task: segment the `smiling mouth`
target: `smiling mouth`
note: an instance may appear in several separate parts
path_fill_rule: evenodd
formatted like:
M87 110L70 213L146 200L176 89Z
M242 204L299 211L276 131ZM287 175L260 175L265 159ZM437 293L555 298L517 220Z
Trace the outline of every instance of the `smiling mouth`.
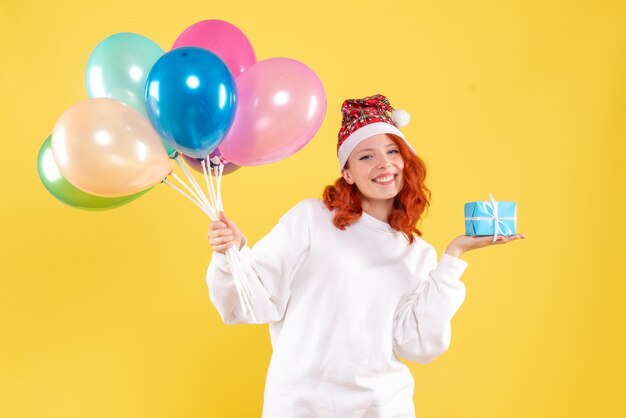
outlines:
M382 177L376 178L377 179L372 179L372 183L373 182L380 184L387 184L393 181L397 176L397 174L393 174L395 175L390 175Z

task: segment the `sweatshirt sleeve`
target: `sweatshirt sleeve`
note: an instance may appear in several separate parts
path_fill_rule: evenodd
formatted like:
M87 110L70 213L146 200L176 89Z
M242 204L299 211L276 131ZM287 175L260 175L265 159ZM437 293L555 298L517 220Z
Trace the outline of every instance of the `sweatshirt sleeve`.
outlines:
M251 284L254 300L252 307L257 320L254 322L250 314L244 316L230 266L226 256L214 251L207 272L206 278L209 291L209 298L226 324L247 323L266 323L282 320L290 295L290 285L296 271L308 252L310 238L308 212L305 202L301 202L289 210L269 232L251 248L245 242L240 252L243 267L253 279Z
M400 303L395 313L393 335L394 350L396 354L408 360L424 364L428 363L449 349L451 337L451 319L464 301L466 290L464 283L459 280L468 264L463 259L443 253L438 265L436 261L436 253L433 248L430 273L419 285L416 291L405 297Z

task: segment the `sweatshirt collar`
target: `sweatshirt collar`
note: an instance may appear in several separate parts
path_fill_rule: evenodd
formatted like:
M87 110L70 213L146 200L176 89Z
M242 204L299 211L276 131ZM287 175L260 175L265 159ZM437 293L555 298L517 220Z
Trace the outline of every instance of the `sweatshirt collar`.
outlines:
M360 219L364 224L373 229L378 230L383 232L394 233L399 233L399 231L394 230L389 223L380 220L370 215L363 211Z

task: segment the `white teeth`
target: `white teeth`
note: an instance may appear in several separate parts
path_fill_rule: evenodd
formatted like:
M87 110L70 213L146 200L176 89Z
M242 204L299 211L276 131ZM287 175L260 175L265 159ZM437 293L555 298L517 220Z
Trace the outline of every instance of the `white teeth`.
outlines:
M375 179L373 180L376 182L387 182L392 180L394 176L392 175L388 176Z

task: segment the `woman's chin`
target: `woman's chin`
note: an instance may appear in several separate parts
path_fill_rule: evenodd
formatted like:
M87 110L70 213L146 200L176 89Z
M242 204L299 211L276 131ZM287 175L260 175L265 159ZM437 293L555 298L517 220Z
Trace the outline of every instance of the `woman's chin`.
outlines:
M373 200L387 200L395 198L398 194L398 190L391 190L387 191L381 191L371 192L365 195L368 199Z

